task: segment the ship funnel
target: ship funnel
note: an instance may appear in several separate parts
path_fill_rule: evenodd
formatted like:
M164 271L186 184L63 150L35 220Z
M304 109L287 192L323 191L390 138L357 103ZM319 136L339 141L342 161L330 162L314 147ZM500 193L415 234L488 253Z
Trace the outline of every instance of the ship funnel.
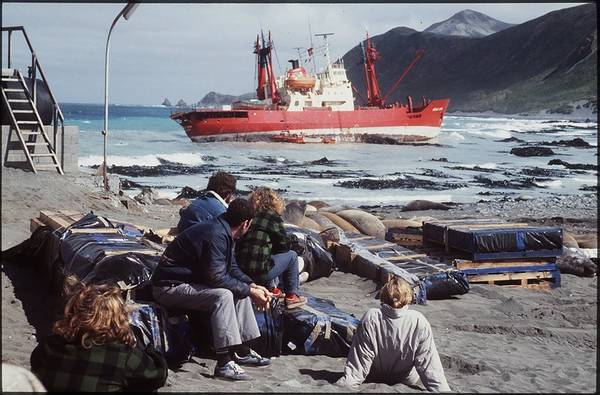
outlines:
M291 63L291 68L294 69L299 68L299 60L295 59L291 59L287 61Z

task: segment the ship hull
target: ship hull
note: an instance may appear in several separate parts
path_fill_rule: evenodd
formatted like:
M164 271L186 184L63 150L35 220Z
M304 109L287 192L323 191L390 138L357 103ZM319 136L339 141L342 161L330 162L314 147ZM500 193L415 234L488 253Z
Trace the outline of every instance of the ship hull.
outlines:
M287 131L312 135L335 137L337 141L358 142L378 142L372 139L390 139L402 143L426 143L436 139L449 101L445 99L432 101L420 109L409 111L406 106L394 106L390 108L360 108L353 111L334 111L327 109L306 109L302 111L289 111L278 109L205 110L198 110L186 113L175 113L170 117L180 123L192 141L203 142L232 140L239 141L254 141L269 140L271 136Z

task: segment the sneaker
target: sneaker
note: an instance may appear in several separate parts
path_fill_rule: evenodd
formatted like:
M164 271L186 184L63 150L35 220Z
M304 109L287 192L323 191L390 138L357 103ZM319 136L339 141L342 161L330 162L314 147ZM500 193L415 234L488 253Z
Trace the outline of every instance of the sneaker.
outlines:
M307 302L307 298L303 296L301 296L294 294L290 294L292 295L286 296L285 301L286 307L287 309L291 309L299 307L305 305Z
M238 365L233 361L231 361L221 367L217 365L214 372L214 377L219 378L232 380L239 381L246 381L251 380L251 377L245 373L245 371Z
M234 353L234 357L236 362L241 365L252 366L267 366L271 364L271 360L269 358L265 358L261 356L254 350L250 349L250 353L246 356L242 357L238 356L237 353Z
M299 275L299 283L302 284L306 282L308 280L309 276L308 272L301 272Z
M273 296L273 297L278 298L283 298L285 297L285 293L284 293L278 288L276 287L272 289L271 292Z

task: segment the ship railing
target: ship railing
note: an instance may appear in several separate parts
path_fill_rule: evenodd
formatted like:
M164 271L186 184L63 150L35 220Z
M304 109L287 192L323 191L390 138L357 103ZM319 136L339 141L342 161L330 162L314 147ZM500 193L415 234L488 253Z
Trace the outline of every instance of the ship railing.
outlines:
M13 50L12 45L12 33L22 33L29 50L31 57L31 65L28 66L27 73L32 85L31 96L37 109L37 74L39 73L41 80L50 96L53 107L53 112L51 122L53 129L53 148L56 152L56 143L59 126L61 131L62 141L64 145L64 116L49 84L45 74L26 32L23 26L8 26L2 28L2 39L4 43L4 34L7 33L7 68L12 68L13 63L12 54ZM64 168L64 155L61 155L61 164ZM2 67L5 66L3 61ZM61 151L64 152L63 146Z

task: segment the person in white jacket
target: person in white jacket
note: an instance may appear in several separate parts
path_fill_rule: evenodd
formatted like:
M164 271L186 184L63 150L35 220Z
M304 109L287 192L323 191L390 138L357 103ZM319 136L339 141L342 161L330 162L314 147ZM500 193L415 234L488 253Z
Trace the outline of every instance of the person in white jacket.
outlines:
M367 379L372 382L381 382L389 384L402 383L414 387L419 385L419 379L428 391L437 392L450 391L434 341L431 326L423 314L408 308L413 299L413 289L404 279L394 277L382 288L380 296L381 304L380 308L372 308L365 313L355 334L348 354L343 377L335 384L351 387L357 387Z

